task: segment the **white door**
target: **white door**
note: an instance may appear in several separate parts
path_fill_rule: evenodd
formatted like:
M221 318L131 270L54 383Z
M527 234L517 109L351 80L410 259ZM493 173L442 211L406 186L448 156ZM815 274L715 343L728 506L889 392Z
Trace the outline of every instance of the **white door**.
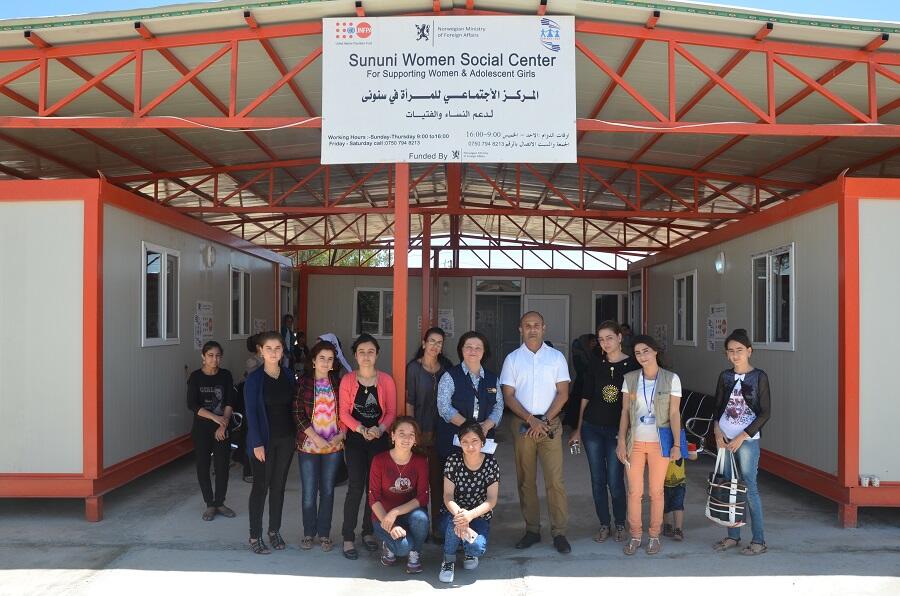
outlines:
M543 316L546 326L546 330L544 339L549 341L568 358L570 349L569 320L569 295L531 295L525 294L524 299L524 312L537 311Z

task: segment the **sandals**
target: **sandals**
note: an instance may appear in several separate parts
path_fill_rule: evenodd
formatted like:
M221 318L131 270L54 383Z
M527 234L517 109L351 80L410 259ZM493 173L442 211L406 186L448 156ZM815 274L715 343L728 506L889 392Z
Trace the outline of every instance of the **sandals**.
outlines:
M215 517L217 511L216 507L211 506L206 508L202 515L202 519L205 521L212 521Z
M615 542L623 542L626 537L625 526L616 526L615 535Z
M273 548L276 550L284 550L286 547L286 543L278 530L271 530L268 532L268 536Z
M352 541L345 541L342 551L344 557L349 560L357 560L359 557L358 551L355 548ZM349 549L347 546L348 542L350 545Z
M723 552L736 547L740 544L740 540L727 537L715 543L713 546L714 551L719 552Z
M263 555L267 555L271 553L271 552L261 537L257 538L249 538L249 546L251 550L254 554Z
M375 538L373 534L367 534L362 536L362 540L363 544L367 551L371 552L375 552L379 547L378 543Z
M647 555L654 555L659 553L661 549L661 543L659 537L650 537L646 546L645 551Z
M623 549L624 554L629 556L634 555L639 547L640 547L642 542L640 538L630 538Z
M767 552L767 545L764 543L760 543L752 542L747 546L740 551L742 555L750 556L754 556L762 554Z
M226 506L222 505L216 508L216 513L224 517L228 518L232 518L236 517L236 513L230 508Z
M609 538L610 534L610 530L608 526L602 525L596 535L594 536L593 541L599 543L603 543Z
M302 550L311 550L313 546L314 538L311 536L304 536L301 541L300 546Z
M323 552L330 552L333 547L333 543L331 539L327 537L320 537L319 540L320 545Z

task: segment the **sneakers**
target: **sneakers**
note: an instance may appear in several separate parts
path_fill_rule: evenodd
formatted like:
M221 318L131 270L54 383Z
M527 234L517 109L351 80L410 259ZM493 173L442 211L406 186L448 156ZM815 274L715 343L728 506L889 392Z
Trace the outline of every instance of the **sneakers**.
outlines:
M382 542L382 549L381 562L384 566L388 567L392 566L396 564L396 557L394 553L389 549L386 543Z
M444 561L442 564L441 569L439 573L439 581L445 583L451 583L454 581L454 577L455 563L450 561Z
M463 568L466 570L474 570L478 568L479 562L479 558L471 555L465 555L463 563Z
M410 574L417 574L422 572L422 566L420 562L420 555L418 551L410 551L408 557L406 568L406 572Z

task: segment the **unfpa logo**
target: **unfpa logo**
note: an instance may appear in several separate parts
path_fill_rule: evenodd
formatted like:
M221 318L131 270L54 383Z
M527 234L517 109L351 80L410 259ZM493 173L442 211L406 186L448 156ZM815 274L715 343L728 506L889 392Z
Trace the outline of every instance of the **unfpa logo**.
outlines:
M541 18L541 22L540 41L543 46L548 49L555 52L559 52L561 48L560 43L560 26L554 21L547 18Z
M335 22L335 39L349 39L356 38L365 39L371 36L372 32L372 26L366 22L355 23L350 21L348 22Z

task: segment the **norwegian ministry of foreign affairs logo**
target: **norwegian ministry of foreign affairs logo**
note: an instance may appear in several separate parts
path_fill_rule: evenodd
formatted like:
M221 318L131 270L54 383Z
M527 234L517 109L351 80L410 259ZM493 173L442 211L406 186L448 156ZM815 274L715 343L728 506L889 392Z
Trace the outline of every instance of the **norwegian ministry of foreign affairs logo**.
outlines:
M560 26L554 21L547 18L541 18L541 23L540 40L542 45L546 48L555 52L559 52L561 48L560 43Z
M427 24L416 24L416 41L429 41L430 30L430 26Z

